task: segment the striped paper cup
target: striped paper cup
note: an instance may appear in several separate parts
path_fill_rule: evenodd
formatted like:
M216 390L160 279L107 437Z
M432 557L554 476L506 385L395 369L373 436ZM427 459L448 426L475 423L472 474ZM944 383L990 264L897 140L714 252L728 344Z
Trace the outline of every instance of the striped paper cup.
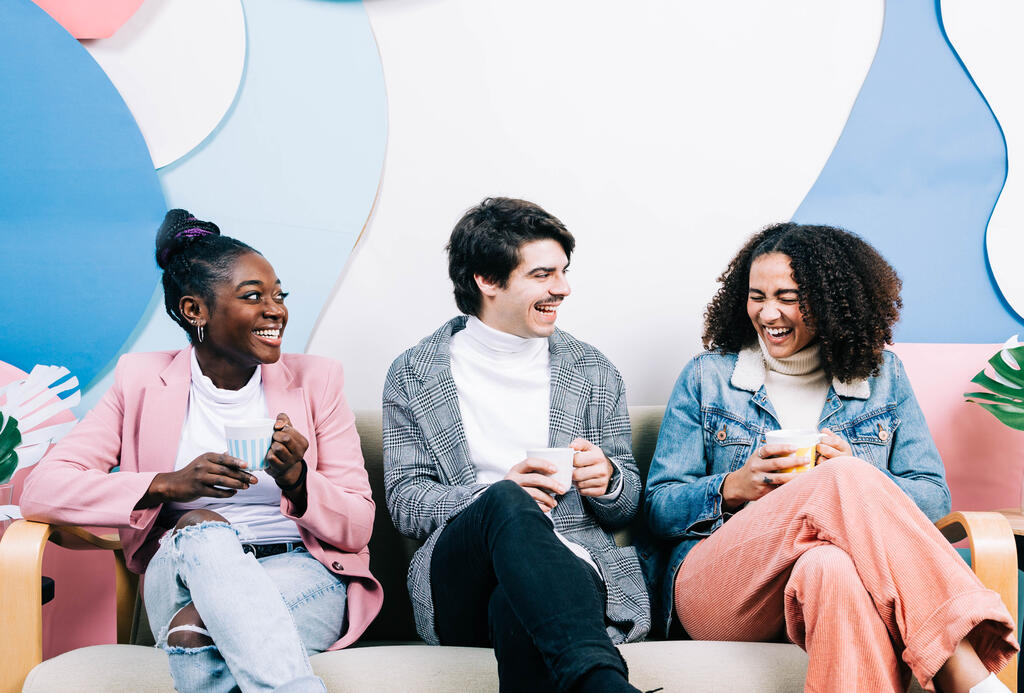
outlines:
M262 470L266 468L265 456L271 444L275 419L266 418L239 421L224 425L228 454L248 462L248 471Z

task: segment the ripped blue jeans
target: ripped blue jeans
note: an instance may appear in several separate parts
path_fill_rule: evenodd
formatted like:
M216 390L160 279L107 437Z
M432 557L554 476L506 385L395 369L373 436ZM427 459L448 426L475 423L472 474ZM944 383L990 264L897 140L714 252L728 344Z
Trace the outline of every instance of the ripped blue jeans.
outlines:
M314 675L307 656L324 650L337 640L343 628L346 602L346 584L301 547L283 553L258 559L242 550L238 530L225 522L206 522L167 533L145 572L144 600L157 645L167 652L176 689L182 692L278 691L282 693L326 692L323 682ZM196 648L167 646L168 625L176 613L193 601L215 645Z

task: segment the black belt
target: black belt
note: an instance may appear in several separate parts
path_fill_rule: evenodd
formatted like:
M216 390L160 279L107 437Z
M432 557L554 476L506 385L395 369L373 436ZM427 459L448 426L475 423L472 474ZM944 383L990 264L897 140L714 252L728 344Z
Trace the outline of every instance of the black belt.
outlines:
M256 559L289 552L296 548L305 546L300 540L295 542L289 542L269 544L257 544L243 543L242 546L244 552L252 554Z

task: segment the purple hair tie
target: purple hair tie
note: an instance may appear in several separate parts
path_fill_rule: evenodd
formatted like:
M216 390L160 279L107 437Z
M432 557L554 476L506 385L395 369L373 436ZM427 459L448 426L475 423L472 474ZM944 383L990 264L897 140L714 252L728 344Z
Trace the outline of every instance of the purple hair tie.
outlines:
M213 231L197 227L190 227L174 234L173 239L177 240L184 239L196 238L209 235L216 235ZM170 248L164 248L160 255L160 260L162 264L166 263L170 254ZM190 217L190 220L194 220L194 217Z
M191 227L178 232L174 236L175 239L188 238L192 238L209 235L213 235L213 232L208 230L197 227Z

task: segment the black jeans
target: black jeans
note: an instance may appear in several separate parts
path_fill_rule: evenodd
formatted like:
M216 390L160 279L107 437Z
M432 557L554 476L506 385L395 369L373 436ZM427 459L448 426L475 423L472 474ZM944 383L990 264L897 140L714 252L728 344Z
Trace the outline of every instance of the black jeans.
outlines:
M436 631L443 645L494 647L502 692L570 690L583 675L597 668L609 668L626 675L625 664L606 633L604 617L604 585L593 569L567 549L555 535L550 522L529 495L512 481L496 482L445 527L432 554L431 575Z

